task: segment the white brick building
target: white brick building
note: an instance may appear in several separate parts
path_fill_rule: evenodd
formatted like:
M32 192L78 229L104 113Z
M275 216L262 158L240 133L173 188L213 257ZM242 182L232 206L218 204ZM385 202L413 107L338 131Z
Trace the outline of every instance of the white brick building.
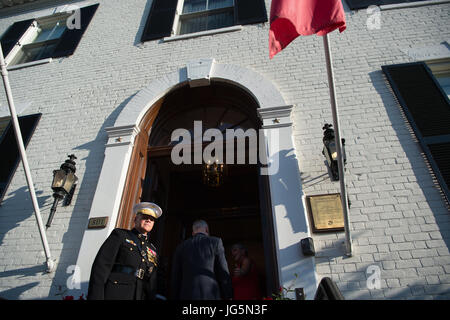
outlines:
M55 54L60 48L32 62L18 58L21 49L15 41L7 59L12 90L20 116L42 114L26 149L43 219L47 220L53 201L51 186L53 172L71 154L75 154L78 182L71 205L59 206L47 235L52 257L58 261L54 272L45 274L45 259L22 166L8 175L0 208L0 297L8 299L59 299L66 295L86 295L91 263L100 245L115 226L127 226L126 210L136 198L161 200L165 218L154 237L169 266L174 247L196 214L211 222L212 234L222 236L227 250L236 240L247 244L261 271L268 292L280 285L289 286L298 274L294 287L305 289L307 299L312 299L321 278L327 276L334 280L346 299L450 299L450 220L448 198L449 119L448 80L450 76L450 1L423 1L380 6L381 10L350 9L357 1L343 1L347 22L347 31L330 33L342 136L346 141L346 178L350 203L350 230L353 243L353 255L347 258L344 248L345 232L314 233L305 197L339 193L339 181L331 181L322 151L323 125L332 122L322 37L315 36L299 37L273 59L268 58L268 23L242 17L246 8L242 1L234 1L234 7L219 12L235 16L231 26L194 33L187 21L196 17L182 14L182 1L173 1L179 10L170 26L174 33L142 42L143 34L151 29L153 0L67 1L36 0L10 6L6 0L0 10L0 34L5 34L14 23L34 19L42 26L58 13L98 4L87 27L82 23L81 39L72 54ZM201 105L204 111L211 107L211 100L219 106L223 100L249 116L249 127L263 128L267 152L262 154L278 161L279 170L274 174L261 177L248 165L241 174L230 174L224 202L216 195L184 190L193 183L188 176L167 164L167 154L155 155L162 145L157 138L166 124L176 126L181 120L169 112L185 105ZM410 77L395 65L425 61L433 73L434 95L441 95L443 109L436 110L433 103L425 106L429 111L417 116L409 101L418 101L404 87L403 79ZM442 130L435 134L426 134L420 120L425 118L434 113ZM299 241L309 236L314 239L316 253L314 257L303 256ZM254 181L253 202L243 202L247 197L232 193L234 189L246 192L250 184L239 190L244 181ZM94 217L109 217L108 224L104 229L88 229L88 219ZM8 112L6 97L3 92L0 96L0 119L7 121ZM180 215L201 205L195 196L213 201L195 213ZM398 101L411 109L416 125L410 123ZM80 280L81 288L67 289L71 279ZM427 145L436 164L433 169L427 156ZM153 121L157 124L150 134L150 148L147 153L147 140ZM156 165L159 177L151 176L151 164ZM210 108L212 119L225 120ZM185 120L208 120L195 114ZM266 0L264 11L269 15L271 1ZM406 68L423 68L422 64L409 64ZM29 32L29 23L18 36ZM379 287L373 280L379 271ZM187 172L202 173L192 166ZM144 142L144 153L136 152ZM168 13L160 8L159 18ZM137 170L140 159L145 165ZM182 197L186 193L193 204ZM73 273L76 264L80 273Z

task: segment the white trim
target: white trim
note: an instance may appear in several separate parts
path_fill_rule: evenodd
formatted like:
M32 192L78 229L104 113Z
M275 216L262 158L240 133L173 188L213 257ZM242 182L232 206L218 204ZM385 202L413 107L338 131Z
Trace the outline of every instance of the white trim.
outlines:
M167 40L169 41L173 41L185 39L186 38L179 38L177 37L183 36L187 36L190 34L180 35L179 36L180 28L180 20L182 19L185 0L178 0L178 1L175 13L174 21L171 32L171 37L164 38L163 41L167 41L164 39L170 39L175 38L172 40ZM189 33L192 34L201 34L193 37L196 37L206 35L210 34L209 33L203 34L201 33L209 31L215 31L213 30L206 30L201 32ZM235 0L233 0L233 5L229 7L225 7L229 9L234 11L235 7ZM200 15L205 12L205 11L201 11L199 12L195 12L192 14L196 14ZM224 28L216 29L217 30L230 28L228 27ZM221 33L223 32L215 32L211 34ZM229 32L227 31L222 31L225 32ZM206 12L209 11L207 9ZM231 31L235 31L237 30L233 30ZM190 38L192 37L187 37Z
M130 126L112 127L104 128L108 135L108 141L105 147L112 147L128 145L132 144L134 138L139 132L139 128L133 125L128 125Z
M180 0L182 1L178 1L176 10L175 15L174 22L172 27L171 36L176 36L178 32L180 19L179 18L182 12L184 4L184 0Z
M51 58L45 58L47 59L43 59L29 62L16 65L9 66L7 69L9 71L30 67L32 66L44 64L52 62L54 60Z
M17 102L15 103L16 107L16 112L20 117L25 111L25 110L31 106L31 102ZM0 118L6 117L10 117L11 115L7 104L2 104L0 101Z
M450 0L431 0L427 1L421 1L405 3L386 5L381 5L379 6L380 10L391 10L396 9L411 8L424 6L441 4L450 3Z
M431 45L424 47L412 47L401 49L400 50L411 58L417 61L425 61L442 59L446 59L450 58L450 50L448 47L448 41L447 45L442 43L435 45Z
M293 108L293 105L285 105L287 106L282 106L267 108L262 109L258 110L258 113L261 119L275 118L280 117L289 117Z
M30 42L33 37L36 33L36 31L37 23L36 18L30 25L28 29L24 31L24 32L17 42L5 58L5 61L8 68L8 66L16 56L20 50L24 43L26 44Z
M213 68L215 63L215 59L199 59L186 63L187 77L190 87L206 86L210 84L210 77L213 71Z
M287 105L285 106L281 106L269 108L258 109L257 111L260 118L263 122L262 129L272 129L279 128L288 127L292 126L292 122L290 120L290 116L293 106L291 105Z
M243 29L243 25L236 25L234 26L209 30L198 32L181 35L176 35L169 37L167 37L163 38L163 42L168 42L187 39L200 37L203 36L211 35L229 32L239 31Z

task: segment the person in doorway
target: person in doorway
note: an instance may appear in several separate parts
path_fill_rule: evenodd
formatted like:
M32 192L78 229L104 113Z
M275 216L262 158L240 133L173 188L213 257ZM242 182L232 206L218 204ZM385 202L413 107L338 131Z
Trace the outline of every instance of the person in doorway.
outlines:
M160 207L153 203L147 202L143 202L133 206L133 211L135 215L134 222L134 228L130 230L116 228L105 241L98 252L92 266L87 297L88 300L153 300L156 296L157 279L158 257L155 246L148 240L149 232L153 229L155 221L162 215L162 211Z
M178 246L174 254L172 269L171 284L172 299L183 300L215 300L226 299L228 300L232 298L232 289L231 280L225 256L224 248L221 238L209 236L209 228L207 223L202 220L198 220L193 223L192 232L192 237L186 240Z
M231 250L233 259L235 264L232 275L233 296L235 300L258 300L262 298L262 294L260 289L258 273L255 264L252 259L249 258L248 251L244 245L238 243L233 245Z

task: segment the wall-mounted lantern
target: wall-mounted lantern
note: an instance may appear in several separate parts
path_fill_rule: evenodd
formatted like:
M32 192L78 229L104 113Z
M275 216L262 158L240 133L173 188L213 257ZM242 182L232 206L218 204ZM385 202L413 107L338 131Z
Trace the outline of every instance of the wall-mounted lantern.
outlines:
M62 164L59 170L53 170L53 180L51 188L52 188L54 192L53 194L54 200L46 226L48 228L50 227L59 202L64 199L64 206L70 205L76 186L78 179L75 174L76 170L74 159L77 159L75 155L71 154L68 159Z
M337 148L335 138L335 134L331 124L325 124L323 128L324 132L323 143L324 145L322 153L325 157L332 174L333 180L337 181L339 178L338 166L337 157ZM346 164L345 141L345 139L341 139L342 143L342 148L344 166Z

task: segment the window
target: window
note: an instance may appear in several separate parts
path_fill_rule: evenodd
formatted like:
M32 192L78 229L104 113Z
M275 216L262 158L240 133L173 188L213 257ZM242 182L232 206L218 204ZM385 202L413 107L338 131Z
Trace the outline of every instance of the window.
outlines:
M265 5L265 0L153 0L152 4L141 39L142 42L172 36L222 28L237 25L243 25L267 22L267 13Z
M55 58L68 56L73 54L90 22L99 4L90 6L81 8L79 14L75 16L73 12L65 12L46 17L16 22L5 32L1 38L2 47L7 65L15 65L50 58ZM68 29L67 25L67 19L80 19L79 28L76 27Z
M184 34L227 27L234 25L234 0L184 0L182 12L179 16L179 29L177 34Z
M380 6L381 5L386 5L404 3L408 2L412 2L427 1L425 0L346 0L346 1L348 5L351 10L363 9L368 7L372 5Z
M2 200L6 192L8 186L13 176L20 161L20 157L13 126L10 120L10 117L0 118L0 154L2 155L0 158L0 201ZM25 149L28 144L41 117L41 113L24 116L18 118Z
M436 178L448 202L450 202L450 102L448 97L445 93L445 87L441 87L439 80L439 65L434 65L431 70L424 62L397 65L383 66L382 69L386 76L426 156ZM443 63L442 83L448 83L448 71L445 71L447 63ZM433 67L437 73L437 79L432 73Z
M447 96L450 100L450 60L448 59L443 59L445 60L440 60L431 62L427 62L427 65L438 82L443 91Z
M10 65L15 65L47 58L51 56L66 28L66 21L69 15L64 15L62 16L52 17L45 19L36 20L27 31L26 37L28 41L20 46L19 50L10 63Z

